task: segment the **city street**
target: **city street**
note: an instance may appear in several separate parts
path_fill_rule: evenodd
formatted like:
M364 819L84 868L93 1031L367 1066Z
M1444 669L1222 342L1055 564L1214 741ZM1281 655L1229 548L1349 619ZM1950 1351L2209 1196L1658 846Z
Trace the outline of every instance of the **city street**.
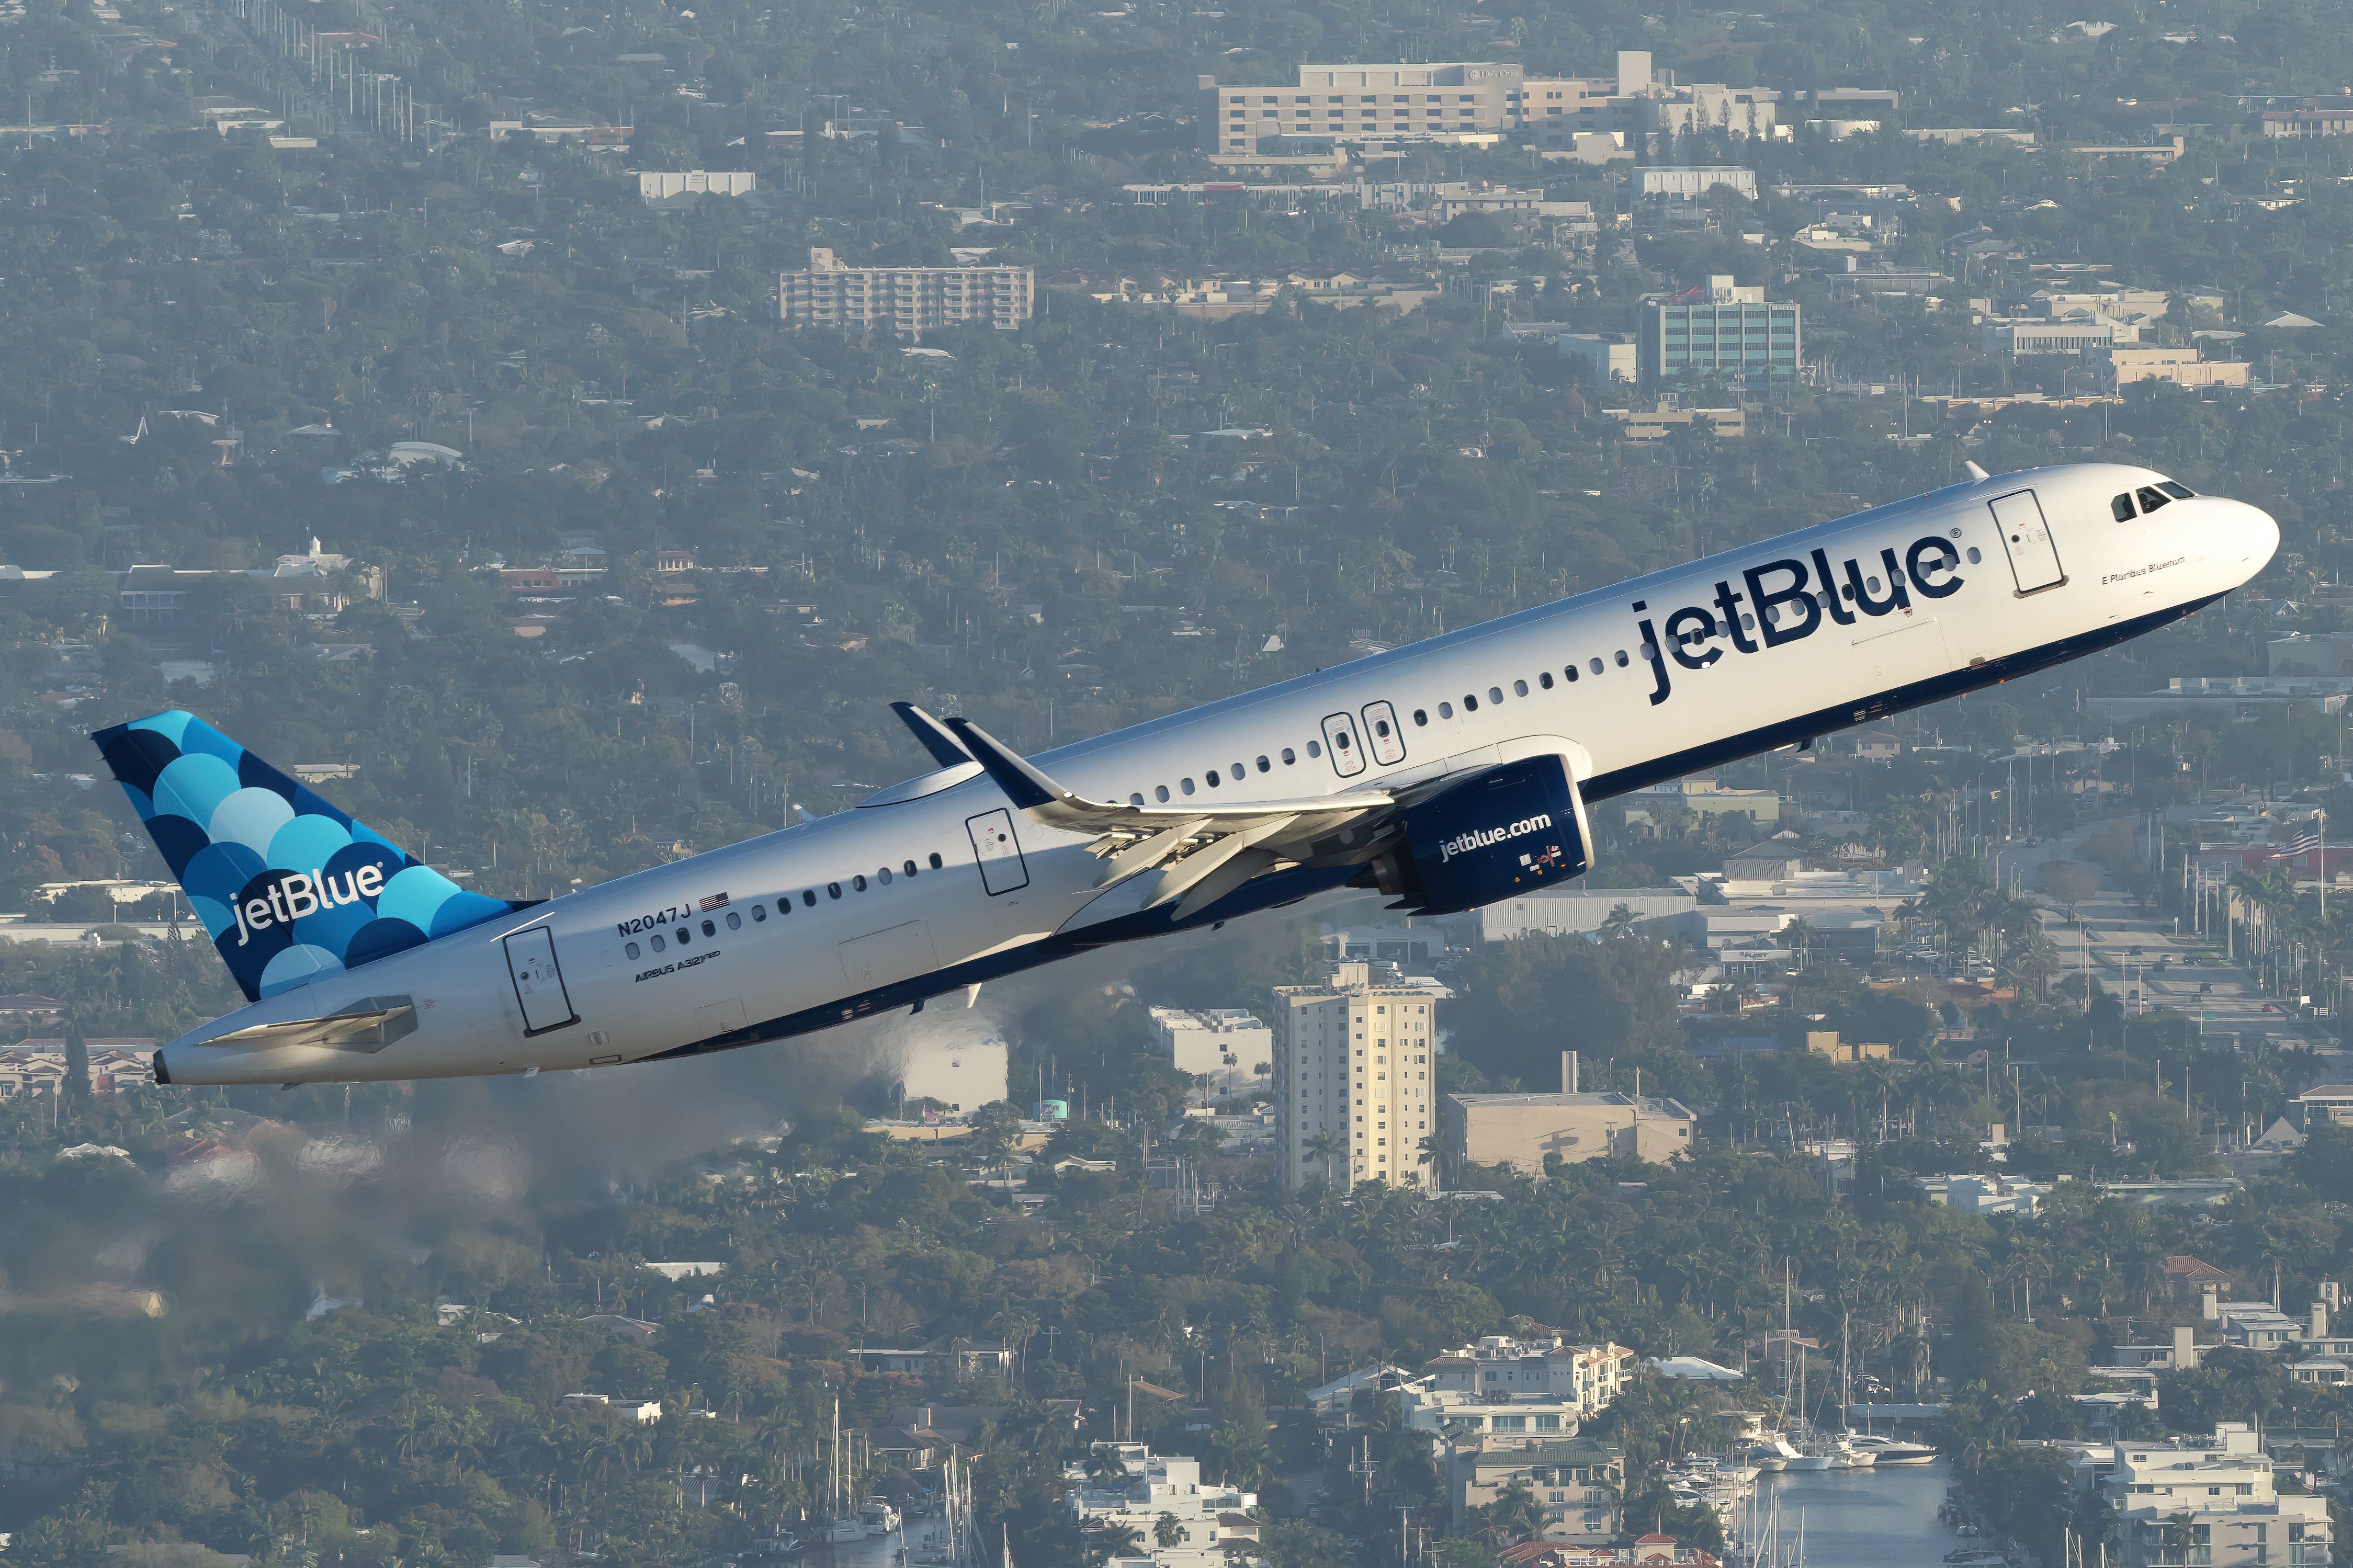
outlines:
M2174 934L2176 920L2143 914L2132 899L2105 880L2101 890L2079 908L2081 926L2070 926L2060 910L2045 908L2044 928L2062 957L2061 989L2072 981L2080 991L2089 943L2088 970L2110 993L2123 995L2133 1012L2168 1006L2200 1021L2200 1032L2212 1046L2269 1038L2284 1048L2306 1045L2333 1056L2337 1047L2321 1021L2300 1021L2289 1003L2263 996L2245 964L2205 957L2221 952L2221 939ZM2032 893L2040 867L2046 859L2082 858L2083 843L2107 824L2096 820L2069 830L2063 837L2000 852L2000 872L2008 883L2015 868L2018 889Z

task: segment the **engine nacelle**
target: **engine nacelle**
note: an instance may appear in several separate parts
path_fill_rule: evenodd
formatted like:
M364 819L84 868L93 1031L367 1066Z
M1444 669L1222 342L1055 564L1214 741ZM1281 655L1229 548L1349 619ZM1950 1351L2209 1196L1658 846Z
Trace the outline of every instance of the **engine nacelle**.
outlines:
M1406 809L1388 825L1388 841L1370 863L1377 887L1399 900L1398 906L1416 914L1460 912L1580 876L1590 866L1591 834L1581 795L1561 756L1546 754L1499 765L1455 783Z

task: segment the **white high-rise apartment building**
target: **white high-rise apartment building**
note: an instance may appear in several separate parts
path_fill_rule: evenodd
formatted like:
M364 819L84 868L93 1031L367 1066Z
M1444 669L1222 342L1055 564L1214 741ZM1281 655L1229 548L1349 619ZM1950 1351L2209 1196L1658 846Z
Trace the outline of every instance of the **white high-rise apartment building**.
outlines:
M979 321L999 330L1013 331L1032 318L1035 300L1035 268L1029 267L852 267L840 262L829 247L811 247L808 268L780 274L779 306L781 318L788 324L861 329L878 326L912 336L932 327Z
M1293 1191L1318 1178L1347 1184L1371 1180L1399 1186L1434 1186L1434 1155L1425 1144L1436 1130L1433 1069L1436 1047L1436 1004L1452 993L1431 979L1379 974L1365 961L1335 963L1328 984L1276 987L1282 1013L1271 1080L1278 1110L1278 1171L1283 1186Z

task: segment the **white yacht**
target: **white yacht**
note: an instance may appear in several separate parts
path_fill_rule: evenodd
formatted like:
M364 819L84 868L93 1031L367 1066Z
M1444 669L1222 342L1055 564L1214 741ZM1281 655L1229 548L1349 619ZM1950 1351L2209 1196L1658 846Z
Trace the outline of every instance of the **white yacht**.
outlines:
M1874 1455L1876 1467L1926 1465L1937 1458L1937 1451L1932 1447L1883 1436L1861 1436L1850 1439L1853 1450L1869 1452Z

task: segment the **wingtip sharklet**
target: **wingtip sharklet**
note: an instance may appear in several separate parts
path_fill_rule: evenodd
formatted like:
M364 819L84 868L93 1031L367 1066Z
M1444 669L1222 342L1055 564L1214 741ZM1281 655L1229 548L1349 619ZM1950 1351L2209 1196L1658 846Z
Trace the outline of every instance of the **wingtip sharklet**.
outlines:
M888 704L941 768L954 767L973 760L966 750L940 721L912 701L898 700Z

